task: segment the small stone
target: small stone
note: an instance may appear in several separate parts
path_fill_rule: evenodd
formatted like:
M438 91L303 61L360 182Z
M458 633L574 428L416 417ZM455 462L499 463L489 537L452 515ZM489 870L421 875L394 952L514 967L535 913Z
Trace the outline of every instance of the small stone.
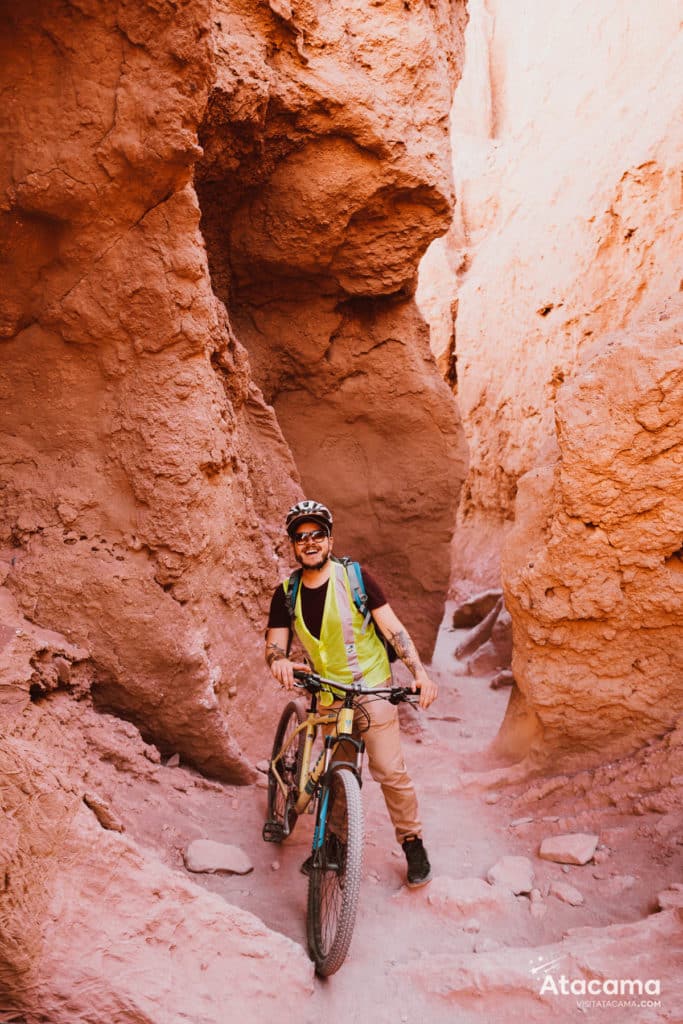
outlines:
M593 857L594 863L599 865L605 863L609 859L610 855L610 851L605 848L597 849Z
M499 801L500 797L500 793L490 793L485 796L485 803L491 805L495 804Z
M533 886L534 878L533 866L529 858L517 856L507 856L502 858L491 867L487 874L487 880L493 885L497 885L507 889L514 894L529 893Z
M281 866L279 861L278 860L274 860L271 864L271 870L275 871L279 871Z
M235 798L231 802L231 806L233 810L238 810L240 805L239 804L239 800Z
M269 770L270 764L268 760L264 759L258 761L255 766L256 770L262 773L267 774Z
M479 920L475 918L466 920L462 927L464 932L471 933L478 933L481 929L481 924Z
M239 847L222 843L207 839L200 839L192 842L183 853L186 869L196 873L206 873L225 872L243 875L253 871L253 865L245 853Z
M581 906L585 901L583 895L579 890L567 883L555 881L550 884L550 894L554 896L561 901L573 906Z
M166 767L172 767L170 768L176 767L180 765L180 753L175 753L170 756L166 763Z
M633 887L636 883L636 878L631 875L614 875L608 879L606 887L610 893L614 893L616 894L627 890Z
M562 865L561 869L563 873L568 874L570 873L570 867L567 865Z
M104 829L121 833L125 832L125 827L115 815L108 804L103 800L94 794L86 792L83 796L83 800L86 805L93 813L101 825Z
M593 858L598 842L598 836L584 833L573 833L548 837L542 841L539 851L539 856L544 859L566 864L583 865Z
M518 827L530 823L534 821L533 817L521 817L514 820L510 822L510 827Z
M472 734L473 733L469 730L462 727L459 731L459 735L464 738L471 738Z
M474 946L474 953L485 953L494 951L501 948L501 944L497 941L489 936L485 936L479 939L478 939Z
M431 882L427 897L429 904L440 910L449 914L465 916L474 912L480 912L484 910L502 910L509 906L511 899L502 887L494 886L479 878L464 878L456 879L440 875Z
M659 907L664 910L679 908L683 908L683 890L675 883L669 888L659 893L657 897Z
M230 686L232 687L229 687L227 692L230 699L232 699L237 696L237 688L234 686Z
M68 685L71 680L71 663L62 657L56 657L53 662L57 668L57 673L59 681L64 685Z
M529 908L531 916L535 919L541 919L547 912L547 904L542 900L537 901L530 902Z

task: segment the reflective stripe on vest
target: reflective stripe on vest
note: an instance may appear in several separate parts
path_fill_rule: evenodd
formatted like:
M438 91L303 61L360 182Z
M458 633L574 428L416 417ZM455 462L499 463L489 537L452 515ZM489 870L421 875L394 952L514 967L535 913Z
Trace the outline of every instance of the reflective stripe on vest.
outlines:
M302 586L298 588L295 609L294 626L298 637L310 658L314 668L320 675L348 685L354 682L361 682L366 686L372 687L382 685L390 676L390 667L385 648L374 629L364 628L364 620L354 603L346 569L341 563L330 562L330 580L328 584L323 613L320 640L312 635L304 623L301 610ZM290 583L287 579L282 583L286 593Z

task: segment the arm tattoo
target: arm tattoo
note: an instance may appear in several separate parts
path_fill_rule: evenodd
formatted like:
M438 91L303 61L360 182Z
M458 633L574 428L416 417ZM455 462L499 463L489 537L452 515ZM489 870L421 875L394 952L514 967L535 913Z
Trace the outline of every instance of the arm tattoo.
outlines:
M270 668L274 662L280 660L287 658L287 654L280 646L273 642L267 644L266 649L266 662Z
M405 630L402 630L390 635L389 639L397 654L409 670L415 678L418 671L422 668L422 664L413 642L408 634Z

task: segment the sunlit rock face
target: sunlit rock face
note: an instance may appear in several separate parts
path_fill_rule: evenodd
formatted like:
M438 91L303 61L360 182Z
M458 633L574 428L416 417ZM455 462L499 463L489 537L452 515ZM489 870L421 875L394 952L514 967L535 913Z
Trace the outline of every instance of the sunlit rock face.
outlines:
M517 480L540 462L554 435L554 407L558 386L571 376L585 349L604 333L633 325L651 311L656 316L680 286L680 167L683 154L680 76L681 53L680 10L672 0L651 9L608 0L584 9L473 0L469 7L466 65L451 117L457 202L455 219L446 239L435 242L425 260L418 297L433 326L435 349L457 393L469 445L470 467L460 506L452 583L457 591L498 582L502 541L516 515Z
M456 214L448 235L434 244L423 262L418 299L432 326L432 343L443 373L457 394L469 447L470 469L461 499L454 545L453 592L457 595L500 583L513 620L515 690L498 748L510 755L534 751L577 762L629 749L671 727L681 705L679 654L682 613L679 584L681 454L680 415L680 329L676 305L682 246L680 171L682 159L680 10L668 2L653 11L611 2L568 10L475 0L469 7L466 66L452 114Z
M514 675L538 722L538 732L530 749L569 767L622 754L673 728L683 711L683 340L683 305L679 301L668 314L600 339L584 351L570 380L559 391L556 409L559 458L524 476L520 484L517 519L505 546L503 560L506 600L515 624Z

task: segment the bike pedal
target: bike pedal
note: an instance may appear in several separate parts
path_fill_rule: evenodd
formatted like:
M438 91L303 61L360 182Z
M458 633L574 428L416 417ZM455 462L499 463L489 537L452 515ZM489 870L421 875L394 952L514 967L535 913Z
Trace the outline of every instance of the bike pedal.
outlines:
M262 833L263 840L267 842L281 842L288 834L282 824L274 821L266 821L263 826Z

